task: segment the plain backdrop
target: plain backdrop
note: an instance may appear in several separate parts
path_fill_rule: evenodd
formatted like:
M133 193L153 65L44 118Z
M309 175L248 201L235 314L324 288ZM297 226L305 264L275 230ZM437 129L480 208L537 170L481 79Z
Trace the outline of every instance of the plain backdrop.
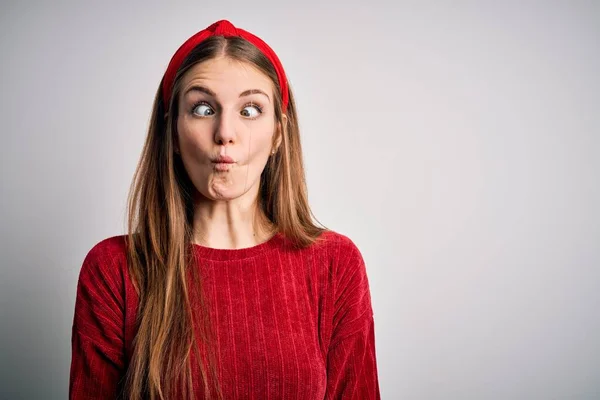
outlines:
M71 330L78 273L86 253L100 240L123 233L127 193L146 133L153 97L173 52L189 36L223 17L263 38L279 54L297 99L311 205L322 224L354 239L366 260L373 301L380 386L382 399L599 399L600 391L600 5L596 1L525 2L461 1L415 2L381 1L295 2L258 0L230 2L2 2L0 13L1 240L0 299L1 399L63 399L67 397Z

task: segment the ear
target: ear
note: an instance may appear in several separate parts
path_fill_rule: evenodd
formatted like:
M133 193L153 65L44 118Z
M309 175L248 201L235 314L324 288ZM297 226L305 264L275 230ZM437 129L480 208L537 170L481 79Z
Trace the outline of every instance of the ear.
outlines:
M288 119L286 114L282 114L282 122L279 122L277 128L276 134L274 138L273 149L276 152L279 148L281 144L283 139L283 135L286 134L287 130Z

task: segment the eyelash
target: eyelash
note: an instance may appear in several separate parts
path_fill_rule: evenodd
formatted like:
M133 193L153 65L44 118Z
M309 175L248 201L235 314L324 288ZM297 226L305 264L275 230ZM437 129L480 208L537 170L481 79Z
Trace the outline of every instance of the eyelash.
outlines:
M245 104L244 104L242 108L245 108L249 106L253 106L254 107L258 110L259 114L255 117L246 117L249 119L254 120L258 118L263 112L263 107L253 102L249 102ZM207 102L203 100L196 102L191 108L191 113L193 114L195 109L199 106L201 105L205 105L210 107L214 110L212 106Z

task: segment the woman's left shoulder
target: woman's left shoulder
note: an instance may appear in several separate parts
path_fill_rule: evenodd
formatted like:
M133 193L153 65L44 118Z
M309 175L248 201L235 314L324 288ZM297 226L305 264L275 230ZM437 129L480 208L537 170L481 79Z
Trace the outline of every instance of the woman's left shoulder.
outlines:
M339 232L331 230L324 230L319 238L320 244L334 259L333 261L339 261L343 259L352 259L360 261L358 262L363 262L362 254L357 244L348 236Z
M348 236L337 231L332 230L328 229L329 230L324 230L321 234L320 239L325 243L329 245L338 246L342 246L348 248L357 248L357 246L353 240Z

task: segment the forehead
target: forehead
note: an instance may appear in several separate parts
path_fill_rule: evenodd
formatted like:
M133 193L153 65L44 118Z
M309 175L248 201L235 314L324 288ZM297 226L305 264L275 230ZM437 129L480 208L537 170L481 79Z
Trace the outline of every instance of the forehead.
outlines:
M226 94L229 92L233 93L237 96L239 93L249 89L260 89L268 93L272 93L273 89L273 84L269 77L250 63L236 60L226 57L219 57L196 64L185 73L182 78L182 93L185 93L187 88L201 82L210 87L211 90L218 94Z

